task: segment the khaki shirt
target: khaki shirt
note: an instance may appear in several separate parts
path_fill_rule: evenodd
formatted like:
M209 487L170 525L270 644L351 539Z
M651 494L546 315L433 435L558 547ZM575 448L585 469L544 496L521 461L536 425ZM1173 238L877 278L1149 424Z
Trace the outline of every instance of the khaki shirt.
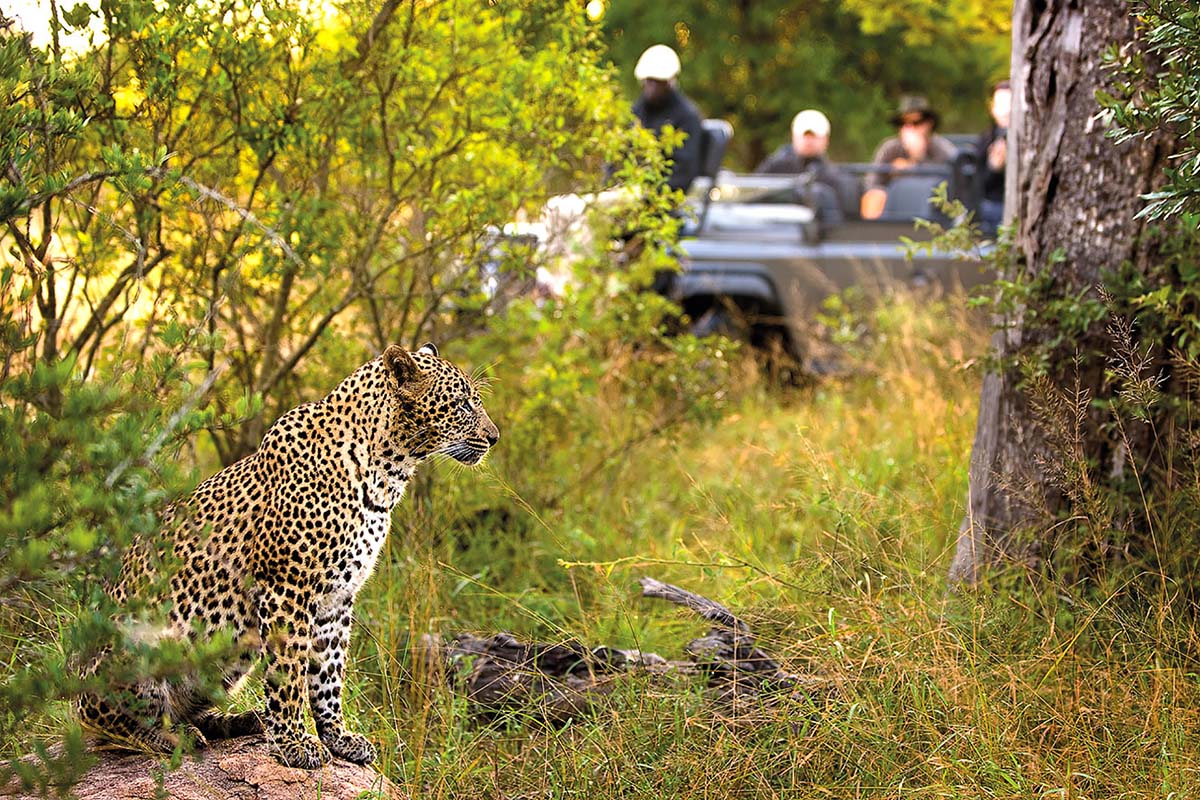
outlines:
M932 138L925 159L918 164L947 164L952 162L957 154L957 148L948 140L936 134ZM877 149L872 160L874 164L889 165L896 160L908 157L898 137L892 137L883 141ZM892 175L872 173L866 176L865 189L883 188L889 183Z

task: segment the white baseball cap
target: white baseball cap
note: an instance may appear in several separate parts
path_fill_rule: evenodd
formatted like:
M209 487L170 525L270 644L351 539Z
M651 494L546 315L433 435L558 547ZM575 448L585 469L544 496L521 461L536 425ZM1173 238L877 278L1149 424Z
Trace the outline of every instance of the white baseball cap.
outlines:
M643 52L635 67L634 74L637 80L655 79L665 81L673 80L680 73L681 65L678 55L672 48L661 43L650 47Z
M793 119L791 128L793 135L801 135L805 132L810 132L823 137L829 135L831 128L830 120L821 112L814 109L806 109L796 114Z

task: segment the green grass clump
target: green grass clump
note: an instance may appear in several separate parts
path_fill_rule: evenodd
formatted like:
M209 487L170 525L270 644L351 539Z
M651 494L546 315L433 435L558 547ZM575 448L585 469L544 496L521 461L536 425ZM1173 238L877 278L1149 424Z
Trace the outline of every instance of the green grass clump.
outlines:
M1195 632L1176 608L1144 608L1124 597L1090 597L1017 582L970 594L949 594L944 579L964 509L980 373L970 365L985 352L985 329L955 302L896 298L871 316L843 374L795 392L770 391L745 370L716 417L667 425L644 436L626 417L655 418L642 405L622 418L627 387L604 386L576 398L570 412L588 419L569 428L548 427L535 452L497 449L483 473L443 467L399 514L389 555L360 599L354 705L360 721L385 743L384 771L420 797L1185 797L1200 794L1197 678L1184 654L1194 652ZM636 647L681 659L683 644L707 628L683 610L639 597L635 579L645 574L676 583L727 604L751 624L765 647L795 672L816 676L824 688L808 700L732 721L715 713L696 686L631 682L593 717L554 730L521 718L489 726L470 721L463 699L415 680L405 652L412 635L430 632L509 630L525 637ZM523 383L500 362L491 407L503 430L508 409L521 407Z

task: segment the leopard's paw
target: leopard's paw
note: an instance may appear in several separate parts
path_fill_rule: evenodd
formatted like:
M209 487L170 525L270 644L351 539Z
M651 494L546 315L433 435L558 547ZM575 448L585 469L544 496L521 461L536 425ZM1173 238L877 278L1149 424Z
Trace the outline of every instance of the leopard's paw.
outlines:
M270 751L280 762L286 766L304 769L316 769L331 761L331 756L329 750L318 738L308 735L303 735L297 738L272 741Z
M377 756L377 750L374 744L365 737L359 734L344 731L336 735L323 737L324 743L328 746L333 755L356 764L368 764L374 762Z

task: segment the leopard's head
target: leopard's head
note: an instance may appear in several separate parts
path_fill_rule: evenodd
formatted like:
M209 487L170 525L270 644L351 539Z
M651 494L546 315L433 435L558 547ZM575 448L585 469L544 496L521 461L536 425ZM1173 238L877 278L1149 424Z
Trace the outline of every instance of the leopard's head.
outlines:
M397 432L412 455L419 459L440 453L470 465L477 465L499 438L499 432L484 408L476 382L455 365L441 358L433 343L427 343L412 353L397 345L390 345L380 357L398 398Z

